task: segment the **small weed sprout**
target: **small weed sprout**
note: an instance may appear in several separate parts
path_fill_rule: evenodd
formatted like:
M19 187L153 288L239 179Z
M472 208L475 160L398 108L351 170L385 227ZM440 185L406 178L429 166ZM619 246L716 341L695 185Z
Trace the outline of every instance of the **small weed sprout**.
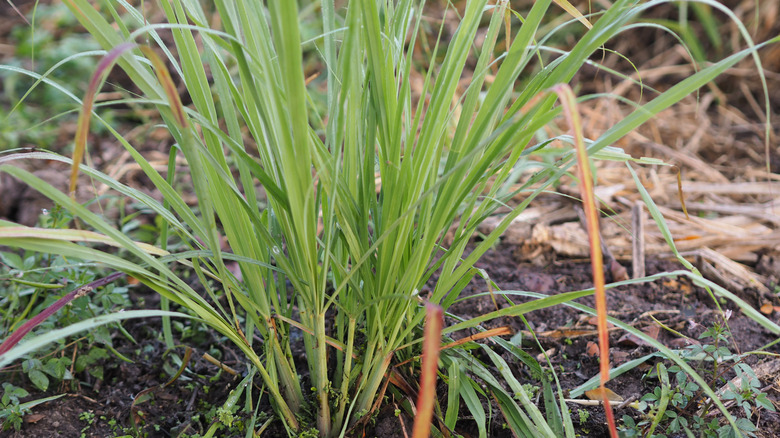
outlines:
M12 427L16 430L20 429L22 422L23 416L29 413L29 409L20 403L19 399L28 396L29 392L23 388L17 387L10 383L6 382L2 384L3 392L2 398L0 398L0 424L0 431L8 430Z
M660 363L657 372L661 385L642 397L637 407L645 416L639 423L627 415L623 417L624 428L623 433L625 437L644 436L665 437L669 434L685 433L689 436L713 437L737 436L731 424L720 424L719 418L713 418L713 401L704 395L702 388L684 371L676 364L667 369ZM757 428L752 419L757 410L764 409L775 412L774 406L761 389L759 380L751 366L744 362L746 355L733 354L728 347L731 336L725 319L714 323L700 335L698 339L709 343L689 345L679 355L704 376L709 376L709 386L718 393L723 402L732 401L745 415L736 419L736 425L742 435L753 437ZM730 372L736 373L735 379L727 380L726 375ZM656 426L665 433L655 434ZM670 375L673 379L673 384L669 386Z

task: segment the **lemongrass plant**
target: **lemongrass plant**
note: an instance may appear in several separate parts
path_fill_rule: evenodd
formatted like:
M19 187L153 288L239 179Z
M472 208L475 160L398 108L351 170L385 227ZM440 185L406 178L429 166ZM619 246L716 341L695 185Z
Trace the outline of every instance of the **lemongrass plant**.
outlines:
M160 1L167 23L148 24L142 9L124 1L64 0L80 21L107 52L84 102L73 163L75 183L91 115L100 118L91 101L115 61L145 96L133 101L156 105L176 144L186 160L186 168L169 167L167 178L156 171L119 133L113 132L165 198L162 204L94 169L81 167L81 172L150 208L165 222L164 238L152 248L133 241L73 199L19 168L3 165L1 170L20 178L68 210L102 237L91 242L107 243L127 250L123 258L84 243L85 230L65 235L12 227L0 236L0 244L75 257L104 264L136 278L233 341L262 380L277 414L292 434L315 426L321 436L340 436L376 409L394 365L419 356L426 301L447 309L478 271L473 264L490 248L524 207L577 163L573 153L562 156L558 167L541 171L520 188L528 195L465 259L463 250L478 225L511 196L499 190L531 153L526 149L538 131L563 115L551 88L568 82L604 43L630 26L649 3L619 0L593 20L577 17L591 27L571 50L539 65L536 61L548 59L540 26L553 0L536 0L504 52L496 55L496 44L507 13L508 1L468 0L458 28L443 54L436 44L430 59L444 59L423 72L422 91L411 87L417 65L412 50L420 35L423 1L350 1L338 9L334 0L321 0L322 34L313 40L302 41L297 1L216 0L210 13L197 2ZM461 398L485 433L485 415L466 369L488 382L501 405L512 409L508 420L515 430L574 436L563 399L552 396L545 415L524 396L519 407L493 375L464 351L451 348L441 358L452 384L443 425L454 427ZM591 158L654 115L683 98L755 50L751 47L704 69L648 102L587 146ZM486 317L520 315L533 309L565 303L594 291L583 291L518 305ZM303 49L315 48L323 63L320 78L310 85L305 77ZM198 201L196 208L187 205L172 183L174 174L188 174ZM174 274L174 262L191 267L202 280L203 295ZM307 364L294 363L291 331L303 332ZM326 110L320 114L312 103L319 79L326 84ZM457 91L466 64L474 56L473 76L465 93ZM174 89L175 82L183 81L193 104L183 108ZM171 78L153 50L135 44L156 45L173 69ZM485 317L448 327L444 332L477 327ZM483 19L490 20L482 46L473 47ZM427 281L439 270L439 279L430 294L420 295ZM503 375L516 394L524 391L511 375ZM228 259L239 262L240 278L226 267ZM488 350L489 357L506 372L504 360ZM164 45L162 34L172 34L176 49ZM172 253L166 249L173 242L189 250ZM37 152L29 158L68 159ZM534 68L537 73L518 82L520 75ZM520 359L533 362L504 342ZM226 238L230 250L221 249L221 237Z

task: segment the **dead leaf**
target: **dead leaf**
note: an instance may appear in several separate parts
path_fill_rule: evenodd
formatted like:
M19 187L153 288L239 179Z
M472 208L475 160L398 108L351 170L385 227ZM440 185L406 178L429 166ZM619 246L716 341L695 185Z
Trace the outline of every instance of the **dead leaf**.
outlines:
M586 396L591 400L596 400L601 401L603 400L601 388L597 388L592 390L584 392ZM625 400L620 396L608 388L604 388L605 394L606 392L606 397L609 401L614 402L621 402Z
M589 341L586 346L585 351L586 356L593 357L595 357L599 355L599 348L598 344L592 341Z
M760 307L760 311L764 314L769 315L774 312L775 308L776 307L771 304L771 302L766 302Z
M641 338L631 333L626 333L618 339L617 344L624 347L650 346L650 344Z
M552 357L556 352L558 350L554 347L553 347L542 353L539 353L536 357L536 358L538 362L544 362L546 361L548 357Z
M442 351L443 349L452 348L464 344L468 342L475 341L486 338L497 336L502 336L513 335L512 330L508 327L505 326L492 329L473 335L466 337L448 344L441 347Z
M649 326L642 330L643 332L652 338L656 340L657 340L660 333L660 326L655 324Z
M647 372L651 370L653 367L653 365L646 362L643 362L636 367L636 369L643 372Z
M23 420L27 423L35 423L39 421L45 417L45 415L41 414L29 414L31 415L26 415Z
M569 329L570 328L561 328L559 329L553 330L537 333L538 337L553 339L574 338L578 337L585 336L597 335L599 333L595 330Z
M630 354L629 352L620 350L616 350L612 352L612 360L611 362L613 366L616 366L626 362L627 361Z
M689 338L675 338L669 342L669 346L673 348L682 348L686 347L690 345L698 345L701 343L695 339Z
M610 272L612 276L612 280L616 282L621 281L625 281L629 279L628 273L625 267L624 267L613 258L610 263Z

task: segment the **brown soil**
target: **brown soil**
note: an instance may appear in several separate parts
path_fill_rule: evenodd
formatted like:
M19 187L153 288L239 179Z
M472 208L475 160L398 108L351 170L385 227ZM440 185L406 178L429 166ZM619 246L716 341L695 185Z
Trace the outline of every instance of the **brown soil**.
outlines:
M104 363L104 380L96 380L86 373L78 378L87 380L74 387L55 388L47 394L36 393L28 386L33 395L27 398L33 400L49 395L65 393L66 397L45 404L33 409L33 414L27 415L22 430L0 432L0 437L104 437L134 434L132 427L134 422L141 436L175 436L182 434L204 434L210 425L205 415L212 406L222 406L231 388L241 379L217 371L214 366L202 358L202 353L209 350L209 344L219 345L220 341L215 339L200 347L196 347L185 373L172 385L162 388L170 376L171 369L177 369L166 350L164 343L157 338L162 328L157 321L133 321L124 326L140 343L135 345L120 337L116 338L117 351L132 359L134 363L128 363L112 358ZM136 397L144 390L151 390L150 399L133 404ZM20 384L20 377L18 373L4 375L7 380ZM171 352L183 356L184 348ZM224 362L235 365L235 359Z
M195 349L192 361L183 377L167 388L155 390L151 400L132 407L134 397L143 390L161 385L168 379L172 362L166 358L164 345L159 339L160 327L157 321L127 322L125 326L140 344L134 345L119 337L115 338L118 351L134 360L132 364L113 359L105 363L105 379L66 390L67 397L34 408L20 431L0 433L0 437L69 436L103 437L120 435L136 421L140 431L156 436L176 436L180 433L203 433L210 425L205 412L212 406L219 407L238 381L201 358L203 352L215 346L222 351L225 363L240 370L239 353L217 339L207 339L199 344L183 341ZM608 294L610 314L645 331L658 326L648 315L653 315L665 325L694 340L719 317L713 302L703 290L682 279L666 279L653 283L612 289ZM598 373L599 363L588 345L597 341L591 316L565 306L558 306L525 315L547 353L565 392L574 389ZM544 267L516 263L512 246L502 245L487 254L479 264L506 291L529 291L550 294L592 287L589 264L567 260L555 261ZM735 308L729 322L735 341L731 350L744 352L762 347L775 339ZM652 391L658 381L645 377L652 364L660 359L652 360L614 379L608 387L625 399L637 398ZM575 424L581 436L607 436L603 408L569 404ZM366 436L403 437L403 427L410 431L413 421L406 415L396 416L392 400L379 413L374 427L368 428ZM652 349L624 336L622 331L611 333L611 362L616 365L651 353ZM496 309L489 295L463 301L453 306L451 312L461 317L478 316ZM763 437L780 436L780 415L763 411L758 425ZM528 330L519 318L506 318L489 322L486 327L509 326L515 331ZM648 274L679 269L674 262L655 260L648 265ZM682 337L661 329L657 338L669 347L680 348ZM463 293L467 296L485 291L484 281L474 281ZM457 431L465 435L477 432L469 420L461 420ZM755 290L745 289L738 294L749 303L757 298ZM493 421L493 436L504 436L501 427L502 421L499 415ZM627 415L639 418L636 410L627 407L616 411L617 418ZM523 345L525 351L535 356L542 351L531 342ZM526 374L522 365L512 361L515 373L522 380ZM768 395L773 402L780 403L780 392L769 388ZM588 411L587 422L577 423L580 409ZM7 380L23 384L18 374L6 375ZM144 295L147 305L155 306L155 296ZM759 357L750 357L745 361L754 366L759 362ZM592 307L594 299L587 297L579 302ZM773 385L773 375L762 380L763 385ZM30 399L62 392L56 390L48 394L35 393ZM775 345L767 351L780 353L780 346ZM86 420L85 411L94 416L91 424ZM499 308L508 305L498 296Z

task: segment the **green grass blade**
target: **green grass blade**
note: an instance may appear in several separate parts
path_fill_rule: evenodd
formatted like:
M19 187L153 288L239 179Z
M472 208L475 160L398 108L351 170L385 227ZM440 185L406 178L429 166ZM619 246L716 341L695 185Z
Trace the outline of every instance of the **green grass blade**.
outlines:
M103 315L92 318L76 323L64 328L53 330L28 340L0 356L0 367L3 367L22 357L36 351L46 345L55 341L69 337L80 332L90 330L100 326L113 323L127 319L151 317L156 317L166 315L173 317L192 318L192 316L177 312L165 312L157 310L132 310L107 315Z

